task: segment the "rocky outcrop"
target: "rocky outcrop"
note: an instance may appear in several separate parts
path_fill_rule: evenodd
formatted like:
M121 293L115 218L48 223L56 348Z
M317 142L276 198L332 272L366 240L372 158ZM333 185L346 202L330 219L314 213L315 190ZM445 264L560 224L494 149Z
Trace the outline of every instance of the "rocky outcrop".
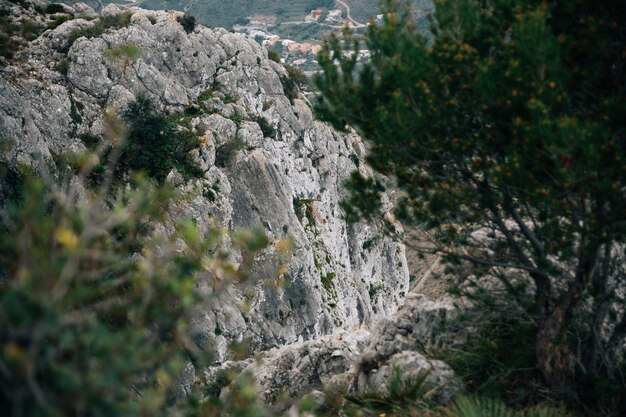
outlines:
M261 350L320 337L343 328L374 322L394 312L407 291L408 275L403 246L382 236L378 227L364 224L348 225L341 218L338 202L347 194L341 184L353 169L367 170L360 162L365 148L357 135L340 133L315 120L307 100L282 87L287 74L283 67L267 58L267 51L250 39L226 31L198 26L188 34L177 21L178 14L108 6L102 16L115 16L127 11L131 17L108 27L82 4L40 18L51 27L25 46L2 69L0 80L0 137L3 141L0 162L10 170L22 164L53 167L62 154L78 152L85 148L80 136L101 136L104 130L103 111L108 108L121 112L139 93L152 98L162 112L171 113L189 109L189 125L204 142L194 157L204 173L203 178L186 182L174 170L167 179L183 190L199 190L181 211L197 222L201 231L208 230L213 221L229 229L262 226L273 240L290 238L295 250L286 262L275 249L262 253L250 275L248 290L231 287L193 321L194 339L200 348L212 351L216 364L230 359L229 342L246 340ZM19 6L2 0L1 7L13 14ZM58 25L49 23L61 14L68 20ZM276 271L281 267L283 285L276 285ZM102 31L83 31L100 23ZM34 8L27 2L22 5L34 14ZM81 30L89 36L75 36ZM136 53L123 54L131 47Z
M384 389L393 373L398 369L400 379L407 381L414 380L422 375L426 375L426 381L433 386L439 387L436 398L439 402L446 403L461 389L461 383L448 365L442 361L429 359L428 355L437 351L461 345L464 341L465 329L459 321L459 309L448 300L432 301L420 294L410 293L398 312L382 320L372 333L361 353L355 372L356 390L365 392Z
M419 294L410 294L398 312L382 320L372 331L360 330L345 330L313 340L299 342L260 353L254 358L236 362L229 362L204 370L202 378L208 386L226 372L232 377L246 371L255 378L259 397L278 411L286 409L302 398L311 394L323 402L324 393L359 395L374 392L385 392L394 378L400 378L401 382L409 384L422 378L434 401L446 404L462 389L462 384L454 372L446 363L427 357L437 350L457 346L464 341L464 330L459 321L459 310L448 301L433 302Z

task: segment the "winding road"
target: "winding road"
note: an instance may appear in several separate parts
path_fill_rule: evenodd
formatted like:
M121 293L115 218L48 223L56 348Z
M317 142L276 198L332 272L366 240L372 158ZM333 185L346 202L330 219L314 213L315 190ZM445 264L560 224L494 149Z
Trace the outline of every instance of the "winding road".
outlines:
M342 0L336 0L337 4L338 3L346 9L347 20L355 27L357 28L361 27L365 27L366 25L359 22L358 22L352 18L351 14L350 7L347 3Z

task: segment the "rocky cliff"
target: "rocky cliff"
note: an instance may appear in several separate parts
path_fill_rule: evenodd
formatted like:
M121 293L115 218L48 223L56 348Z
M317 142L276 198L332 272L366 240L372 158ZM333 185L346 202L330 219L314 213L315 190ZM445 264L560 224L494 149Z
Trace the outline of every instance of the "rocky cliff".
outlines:
M344 223L337 203L346 195L341 183L354 169L367 170L360 162L365 148L357 135L340 133L315 120L308 103L290 84L284 67L268 59L267 51L252 40L221 29L183 27L179 22L180 13L108 6L99 16L85 5L47 7L46 3L0 1L3 19L36 28L26 41L15 36L11 40L22 44L0 67L0 138L3 142L0 161L9 171L24 163L36 167L59 165L62 155L82 151L85 145L81 138L103 136L103 113L110 108L121 112L140 94L150 97L164 114L193 109L187 124L203 141L194 158L203 171L202 178L186 181L173 170L167 180L186 190L200 190L182 210L206 232L212 221L232 229L262 226L272 238L292 238L295 249L283 272L284 286L267 285L282 262L274 252L265 252L252 273L253 291L232 288L194 322L194 336L199 346L213 350L216 363L229 359L228 342L246 339L265 349L329 334L338 329L354 327L376 321L395 311L408 289L408 275L403 246L384 237L376 226ZM245 314L237 307L245 300L250 307Z

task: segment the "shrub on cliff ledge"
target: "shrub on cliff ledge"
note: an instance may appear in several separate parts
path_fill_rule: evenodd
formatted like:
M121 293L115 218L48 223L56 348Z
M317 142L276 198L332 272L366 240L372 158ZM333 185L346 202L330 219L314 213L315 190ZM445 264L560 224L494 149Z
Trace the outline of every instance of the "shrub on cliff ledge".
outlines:
M122 114L123 119L128 125L128 132L116 171L116 177L120 178L131 172L143 171L150 177L162 182L174 167L186 178L202 176L202 171L192 162L189 152L200 144L199 138L184 126L179 126L176 117L168 117L157 112L153 103L150 99L144 96L140 96L134 101L129 104L127 110Z
M181 25L187 34L192 33L195 28L197 24L196 19L193 15L183 14L185 15L177 17L177 22L181 24Z
M499 300L508 302L537 325L535 359L544 383L553 391L571 400L599 405L607 394L595 395L605 377L616 386L626 386L617 369L626 334L624 247L626 243L626 96L626 10L619 1L573 1L517 0L513 1L438 0L433 21L434 41L421 36L407 10L398 7L398 2L387 1L382 24L370 25L365 38L372 60L357 67L358 46L348 32L345 43L331 36L319 57L323 72L316 79L322 95L317 111L339 128L351 125L370 143L369 163L376 171L394 178L402 192L398 212L401 218L432 229L432 241L422 249L444 254L451 265L473 266L464 283L472 286L471 295L492 304L494 279L507 295ZM381 193L377 180L354 181L363 187L353 188L351 213L371 217L372 198ZM481 280L487 273L492 279Z

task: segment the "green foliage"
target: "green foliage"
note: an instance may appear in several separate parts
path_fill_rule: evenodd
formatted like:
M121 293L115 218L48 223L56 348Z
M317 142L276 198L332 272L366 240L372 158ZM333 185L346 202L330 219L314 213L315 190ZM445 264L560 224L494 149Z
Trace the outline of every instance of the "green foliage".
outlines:
M345 183L347 188L353 190L362 190L362 193L351 193L348 199L340 202L340 205L344 213L344 217L350 222L355 222L362 218L371 219L375 214L379 212L381 207L380 202L380 197L385 190L384 186L378 181L372 178L365 178L356 170Z
M175 168L187 179L194 177L199 177L203 174L191 159L189 154L191 150L199 146L199 139L187 128L178 126L179 121L176 115L168 117L157 112L151 100L144 96L140 96L129 104L127 109L122 115L123 120L128 124L128 131L115 172L116 179L121 181L131 172L142 171L159 182L163 182L171 170Z
M195 28L197 24L196 19L194 16L186 14L182 16L177 17L177 22L181 24L181 25L187 34L192 33Z
M335 272L328 272L330 273L320 275L320 279L323 287L327 292L328 293L335 298L336 298L336 292L334 286L333 280L336 276Z
M100 36L103 33L108 29L117 29L129 26L132 13L130 12L126 12L115 15L108 15L99 17L91 26L81 29L77 29L70 33L66 42L66 43L58 48L58 52L67 53L76 40L82 37L91 38Z
M20 33L23 38L28 41L32 41L32 40L36 39L43 30L43 28L35 22L29 19L22 19L20 23L21 23Z
M146 236L148 222L157 223L164 221L164 210L173 195L171 190L140 185L114 204L110 212L95 194L89 194L86 201L76 202L77 196L60 192L50 193L40 180L28 177L20 203L10 207L0 232L0 270L6 277L0 285L0 347L0 404L8 415L22 416L95 415L167 415L169 392L187 358L186 346L190 344L185 332L188 308L200 300L194 289L194 273L200 270L206 249L215 241L195 241L184 235L178 235L188 244L184 256L170 243L173 236ZM132 258L136 250L142 253L140 258Z
M115 47L109 48L105 50L104 55L108 58L113 60L134 61L139 58L141 52L138 46L132 43L121 45Z
M274 50L270 49L268 49L268 59L269 59L277 63L281 63L281 58L280 53Z
M422 36L408 11L394 1L385 2L383 23L369 26L365 42L372 55L369 62L357 65L358 43L349 31L342 39L330 37L318 59L323 70L315 80L321 92L317 113L340 129L350 125L370 143L368 162L376 171L392 178L402 193L397 214L403 220L431 230L430 251L443 253L454 271L455 266L472 288L461 287L467 295L480 294L480 305L489 309L502 293L489 291L479 279L488 272L506 292L505 301L523 310L536 324L536 365L549 389L572 401L600 407L588 394L596 380L618 376L617 361L626 336L626 318L621 291L626 282L615 246L626 244L626 163L625 82L625 9L616 1L593 2L526 0L484 2L476 0L439 0L433 20L434 40ZM349 215L367 216L379 205L380 184L374 180L352 177ZM476 239L473 232L485 231L485 238ZM473 275L460 270L471 266Z
M48 14L64 13L65 12L65 8L62 4L56 3L51 3L46 5L45 9L45 13Z
M556 409L538 407L529 409L522 411L515 411L509 408L504 404L496 400L484 398L461 397L455 401L454 405L443 414L447 417L566 417L565 413Z
M63 58L57 62L55 69L64 75L67 75L69 68L69 61L67 58Z
M43 30L43 28L30 19L23 18L18 21L5 10L0 10L0 56L10 60L19 49L21 44L36 39Z
M234 111L231 115L227 116L227 118L234 122L238 127L239 127L244 120L244 118L241 114L236 111ZM232 102L226 98L225 97L224 102Z
M4 33L0 33L0 56L1 56L7 59L11 59L19 49L20 44L12 39L11 39L10 35Z
M276 138L276 132L275 128L271 125L265 117L261 116L255 116L251 119L258 124L264 136L265 137Z
M203 103L201 102L207 101L215 97L213 94L214 93L210 90L207 90L203 92L198 96L197 101L199 103Z
M291 79L299 88L303 88L304 86L308 85L309 80L304 72L298 68L290 65L286 65L285 68L288 75Z
M461 376L469 391L479 396L502 399L508 405L520 407L538 400L536 389L541 383L541 377L537 364L535 348L537 330L535 325L515 311L505 310L481 318L475 330L468 335L468 339L462 348L452 349L439 355L447 363Z
M399 369L395 368L391 374L386 388L381 391L366 392L343 398L334 398L330 395L329 400L318 409L318 415L331 416L335 415L354 416L377 416L400 417L419 416L431 409L436 409L435 400L439 387L433 387L427 380L428 374L424 373L413 379L404 379Z
M305 88L308 84L308 79L302 70L296 67L288 65L284 65L287 72L287 76L281 76L281 81L285 95L292 101L294 99L299 97L299 93L301 89Z
M334 6L335 4L335 0L310 0L307 4L304 9L305 13L309 13L311 10L325 8L330 8Z
M52 30L56 28L67 21L72 20L72 16L68 15L63 15L55 17L53 21L47 24L46 29L48 29Z
M7 168L2 183L2 215L0 219L0 398L0 409L10 416L113 416L230 415L259 417L267 415L255 394L249 375L234 376L227 395L217 398L218 391L232 379L217 379L216 386L199 387L185 399L174 401L173 397L183 366L191 360L195 366L203 367L210 363L200 347L190 339L188 326L198 312L209 307L210 299L197 289L198 274L219 293L221 286L244 278L256 252L264 249L270 242L261 230L239 232L230 239L243 258L238 267L232 264L228 252L220 248L225 232L218 229L208 230L203 237L192 221L171 217L171 204L181 204L180 197L171 187L155 185L139 175L113 197L103 189L81 188L80 196L74 186L43 182L26 169L19 172ZM120 143L124 132L120 124L107 115L107 142ZM89 152L74 157L84 161L75 180L80 181L95 163L97 155ZM99 138L83 134L82 139L89 148L94 148ZM11 193L10 199L4 199L4 191ZM152 109L140 106L149 115Z
M87 133L79 135L79 138L83 143L87 149L92 150L96 150L97 145L101 143L102 139L101 137Z

